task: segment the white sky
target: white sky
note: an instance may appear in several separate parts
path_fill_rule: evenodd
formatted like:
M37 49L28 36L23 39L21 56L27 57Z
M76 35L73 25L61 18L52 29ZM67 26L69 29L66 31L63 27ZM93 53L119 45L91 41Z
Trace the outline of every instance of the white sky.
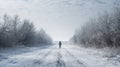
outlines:
M37 29L42 28L54 39L52 40L69 40L69 39L74 33L75 29L80 28L87 20L88 22L88 18L90 18L94 17L100 13L100 14L104 11L108 11L114 7L118 6L120 3L120 1L118 0L86 0L0 0L0 14L2 14L6 13L12 15L18 14L19 15L23 18L26 18L32 20L30 21L34 21L34 23Z

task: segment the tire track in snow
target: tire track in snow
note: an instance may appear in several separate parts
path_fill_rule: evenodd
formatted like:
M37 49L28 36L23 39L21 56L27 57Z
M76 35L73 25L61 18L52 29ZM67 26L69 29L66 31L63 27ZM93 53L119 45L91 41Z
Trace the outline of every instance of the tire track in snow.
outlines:
M57 54L56 67L66 67L65 64L64 60L63 62L61 51L58 51Z
M38 66L45 67L49 67L47 66L54 67L66 67L65 64L66 63L63 61L61 52L57 47L57 51L56 48L54 49L55 48L52 49L45 54L44 56L39 59L35 61L33 67L35 66L36 67L40 67ZM52 61L52 59L53 59L53 60ZM36 66L36 64L37 64L37 65Z
M36 66L36 64L40 65L44 62L43 59L44 59L53 51L52 47L48 52L44 54L41 58L37 59L34 60L33 65L35 64ZM39 53L38 57L40 55Z
M75 59L75 61L79 64L83 66L81 67L86 67L84 63L85 62L82 62L78 59L65 48L64 49L69 55L70 56L74 59Z

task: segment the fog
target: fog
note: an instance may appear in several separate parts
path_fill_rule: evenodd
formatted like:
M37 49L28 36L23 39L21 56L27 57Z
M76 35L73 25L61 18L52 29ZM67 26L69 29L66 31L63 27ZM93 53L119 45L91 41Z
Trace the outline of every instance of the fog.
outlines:
M104 11L108 12L114 8L112 7L117 7L119 4L120 3L116 1L118 0L108 0L110 1L104 0L0 0L0 11L1 15L5 14L6 13L9 15L18 15L22 18L24 18L32 20L37 29L42 28L56 41L61 40L65 41L70 39L74 33L74 31L78 28L79 28L84 24L91 18L97 17L95 16L99 14L100 14Z

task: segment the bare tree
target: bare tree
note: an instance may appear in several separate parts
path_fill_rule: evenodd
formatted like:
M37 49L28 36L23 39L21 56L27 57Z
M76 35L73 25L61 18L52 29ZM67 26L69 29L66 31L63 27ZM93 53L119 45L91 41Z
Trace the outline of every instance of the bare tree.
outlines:
M102 16L97 17L99 18L93 19L91 22L91 20L85 25L77 32L75 33L72 39L75 43L81 44L81 43L85 45L83 46L90 46L95 47L93 46L98 47L119 47L120 45L119 46L120 42L120 10L117 10L117 11L111 14L105 14Z
M21 20L17 15L13 17L6 15L5 15L1 18L0 23L0 47L9 47L21 45L30 46L32 45L46 43L44 44L50 43L48 44L52 43L52 39L48 36L44 30L38 31L36 31L33 23L28 20Z

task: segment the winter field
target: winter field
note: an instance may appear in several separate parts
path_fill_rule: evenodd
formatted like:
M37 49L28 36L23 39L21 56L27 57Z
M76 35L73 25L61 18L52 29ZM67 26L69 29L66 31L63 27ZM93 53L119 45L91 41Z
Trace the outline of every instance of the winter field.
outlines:
M106 57L104 52L98 50L92 49L87 49L71 45L63 44L61 49L59 49L57 44L53 45L51 45L43 47L29 47L19 48L21 47L15 48L4 50L0 50L1 51L0 54L0 67L120 67L120 62L119 58L120 58L119 56L113 57Z
M0 67L120 67L120 0L0 0ZM62 48L58 48L60 47L62 43Z

